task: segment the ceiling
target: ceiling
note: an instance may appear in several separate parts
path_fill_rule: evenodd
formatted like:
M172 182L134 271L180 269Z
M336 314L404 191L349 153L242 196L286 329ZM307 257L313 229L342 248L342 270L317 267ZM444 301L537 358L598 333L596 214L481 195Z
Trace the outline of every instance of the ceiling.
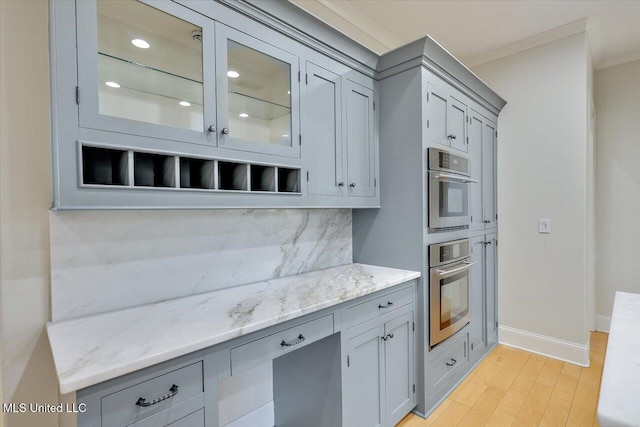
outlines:
M379 54L386 52L428 34L434 38L467 66L471 67L541 44L587 30L589 35L595 69L633 60L640 59L640 0L554 0L303 0L289 0L296 4Z

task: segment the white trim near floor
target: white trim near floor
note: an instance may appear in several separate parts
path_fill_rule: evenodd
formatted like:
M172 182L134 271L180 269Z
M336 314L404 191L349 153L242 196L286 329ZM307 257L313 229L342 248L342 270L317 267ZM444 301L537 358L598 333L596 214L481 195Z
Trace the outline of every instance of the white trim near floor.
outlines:
M551 337L501 325L499 328L499 342L504 345L517 348L552 358L586 367L589 366L589 344L584 345L566 341Z
M602 332L609 333L611 322L611 316L597 315L595 317L595 325L596 331Z

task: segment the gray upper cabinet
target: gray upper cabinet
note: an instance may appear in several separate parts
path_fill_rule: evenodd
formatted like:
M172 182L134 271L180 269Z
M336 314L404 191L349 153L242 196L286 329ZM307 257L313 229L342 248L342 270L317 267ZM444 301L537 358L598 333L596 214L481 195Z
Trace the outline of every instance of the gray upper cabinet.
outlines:
M469 201L471 221L470 228L472 230L485 229L483 203L483 172L482 163L483 149L482 140L485 118L476 113L472 110L470 117L468 131L469 145L468 143L469 156L471 160L471 178L479 182L470 186Z
M448 137L451 147L460 151L467 152L468 148L467 143L468 142L466 128L467 130L467 106L463 103L452 96L450 98L447 121Z
M450 142L448 135L448 118L449 101L448 88L429 82L427 85L427 99L429 112L428 113L428 124L430 140L433 143L449 146Z
M446 84L429 82L427 85L428 120L429 138L432 143L441 144L464 152L468 152L467 137L467 106L457 98L463 99L462 95Z
M472 219L470 229L477 230L496 227L497 215L496 184L497 185L495 164L496 160L496 124L471 108L469 117L468 134L469 155L471 159L471 177L480 183L471 187L470 196L470 214Z
M375 160L376 156L375 145L375 102L373 89L364 86L347 79L345 83L346 87L344 104L346 112L344 125L345 129L347 152L347 177L348 195L355 196L373 197L376 193Z
M343 364L343 427L384 427L383 399L384 383L384 348L381 344L384 333L384 324L378 324L348 339L346 346L347 358L345 367Z
M307 61L306 65L305 92L303 107L303 127L305 131L305 154L314 160L307 165L309 175L307 187L309 194L332 196L341 196L345 188L343 173L343 159L344 153L342 119L342 83L339 71L333 72Z
M208 131L209 126L216 124L215 85L214 26L213 21L172 2L153 2L128 0L119 2L103 1L78 1L77 9L78 86L76 90L76 101L79 106L79 127L197 144L216 145L216 134ZM166 28L159 33L156 28Z
M374 54L348 40L337 49L320 43L295 26L316 21L308 15L286 27L267 12L243 2L231 1L80 0L73 2L52 2L51 29L53 209L294 208L363 208L380 207L377 177L378 130L375 106ZM326 27L324 36L342 38Z
M292 157L300 157L299 100L299 68L298 57L279 48L220 23L216 23L217 102L219 145L226 148Z
M497 221L497 201L496 197L497 175L496 166L497 132L497 128L495 124L489 120L485 120L483 130L482 153L482 165L483 171L482 182L483 192L484 220L487 224L487 228L495 228Z

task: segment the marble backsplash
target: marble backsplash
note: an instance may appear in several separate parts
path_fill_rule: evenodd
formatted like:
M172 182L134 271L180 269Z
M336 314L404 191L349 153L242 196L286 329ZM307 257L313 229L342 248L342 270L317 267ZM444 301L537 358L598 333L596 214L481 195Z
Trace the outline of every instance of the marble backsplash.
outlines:
M351 209L280 209L274 210L167 211L106 211L50 212L52 303L52 320L57 321L189 295L346 264L352 262Z

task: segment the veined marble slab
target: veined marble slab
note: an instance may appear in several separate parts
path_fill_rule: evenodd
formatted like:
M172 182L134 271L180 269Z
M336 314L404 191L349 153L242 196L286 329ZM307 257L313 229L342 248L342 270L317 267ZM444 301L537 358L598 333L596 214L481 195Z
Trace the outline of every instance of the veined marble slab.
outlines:
M57 321L109 311L281 277L352 263L351 209L309 209L271 210L256 210L138 211L51 211L50 218L52 296L52 320Z
M47 330L57 372L61 393L68 393L147 367L316 311L420 277L418 272L358 264L350 264L343 266L206 293L82 318L47 324Z
M638 426L640 422L640 294L621 292L616 292L602 378L597 414L599 424L603 427L631 427Z

